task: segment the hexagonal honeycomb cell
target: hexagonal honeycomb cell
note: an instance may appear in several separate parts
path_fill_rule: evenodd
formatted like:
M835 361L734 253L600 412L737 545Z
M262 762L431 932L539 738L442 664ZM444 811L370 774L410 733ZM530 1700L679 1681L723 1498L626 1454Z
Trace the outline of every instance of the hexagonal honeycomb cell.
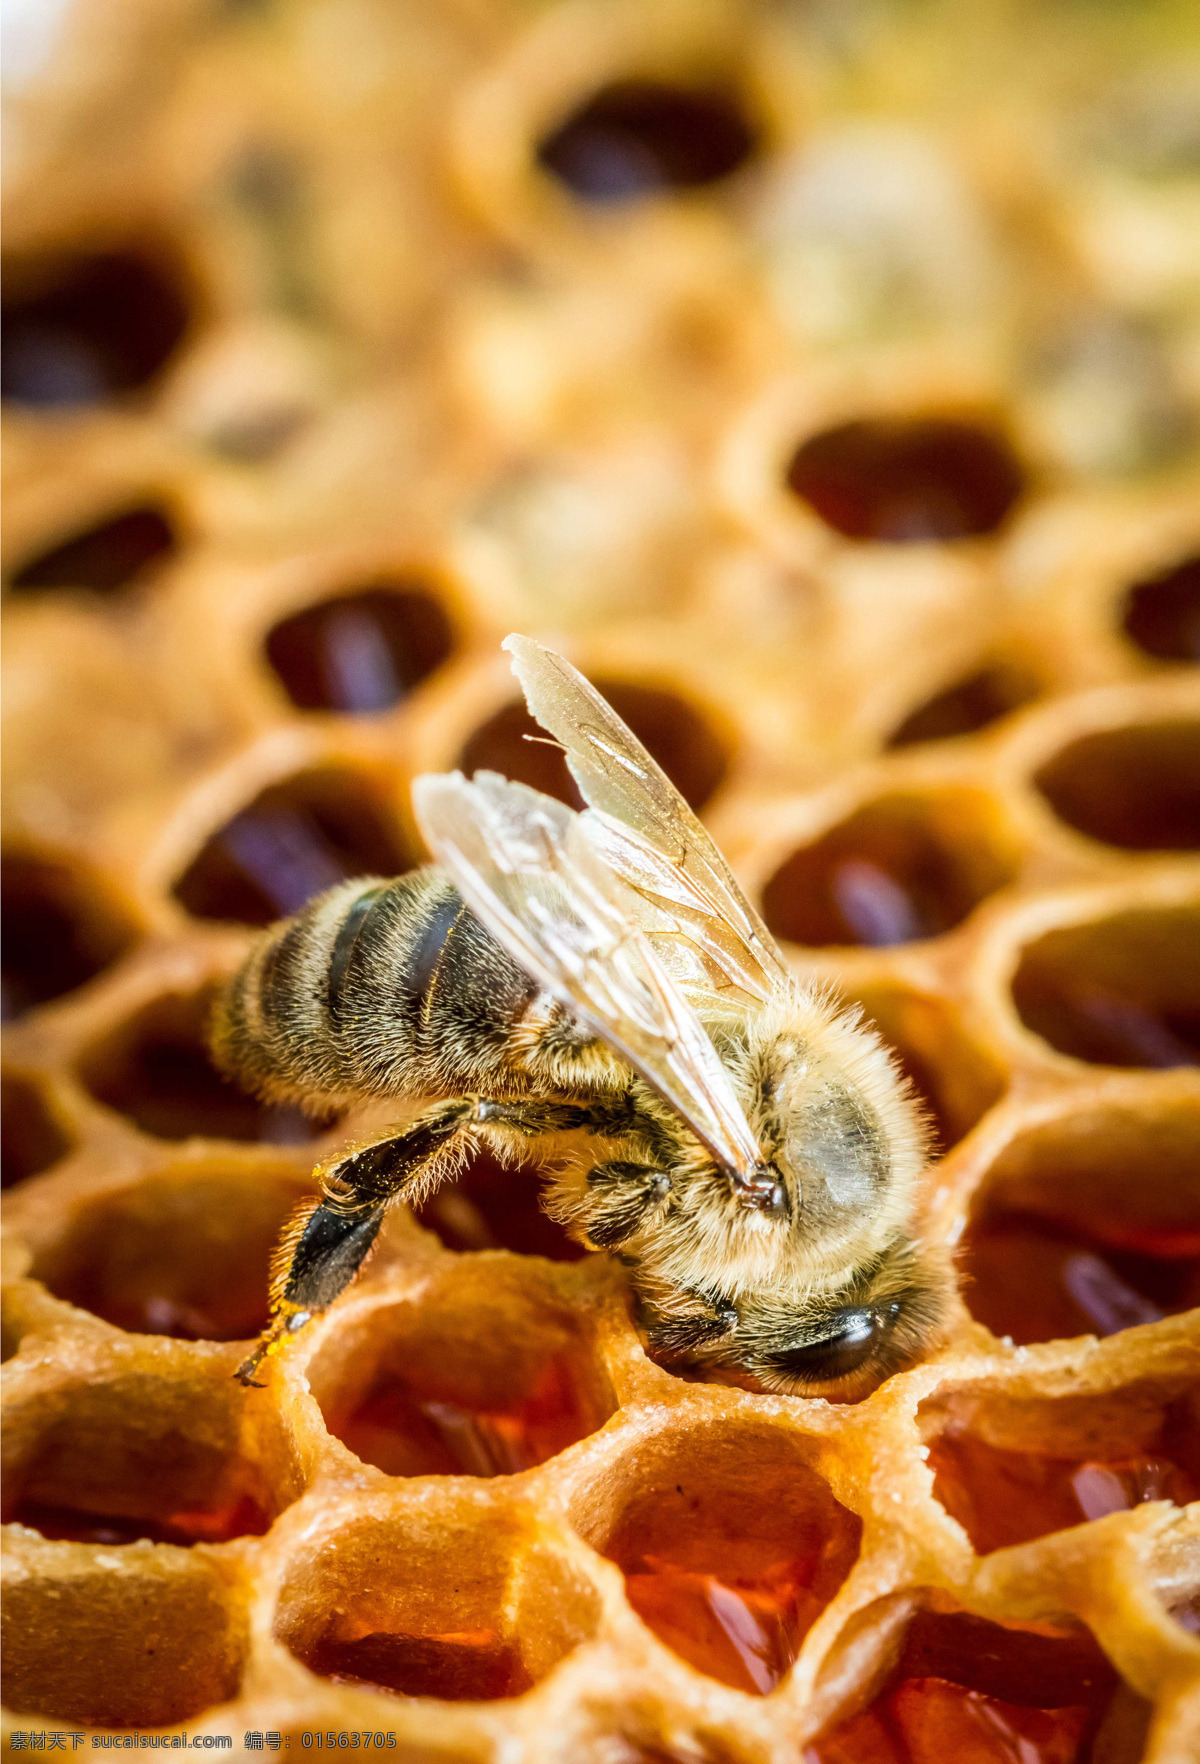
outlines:
M349 1330L335 1334L309 1366L308 1377L330 1433L361 1460L394 1476L455 1475L478 1477L509 1476L536 1467L598 1430L615 1410L616 1400L594 1345L569 1308L542 1293L534 1273L508 1264L490 1270L475 1262L462 1264L436 1284L426 1284L411 1302L375 1306Z
M243 1755L371 1748L415 1764L1194 1764L1200 1730L1200 673L1197 84L1191 15L1172 0L1093 8L1058 0L806 6L769 0L228 0L215 5L59 0L6 15L3 358L3 1543L4 1749L120 1749L144 1738ZM907 1080L928 1129L913 1228L956 1272L945 1333L923 1359L849 1399L763 1393L735 1375L684 1375L650 1357L621 1256L587 1251L542 1205L559 1160L607 1141L467 1155L440 1187L391 1210L356 1281L243 1385L235 1375L267 1317L275 1257L337 1157L408 1120L414 1097L331 1098L310 1112L243 1094L214 1065L206 1038L215 994L264 928L346 878L398 876L428 860L411 805L422 772L495 770L580 807L562 751L528 715L499 644L514 630L561 651L603 692L710 830L797 977L862 1014Z
M766 1430L728 1425L693 1431L686 1439L663 1437L638 1454L636 1465L616 1467L616 1489L604 1490L605 1519L601 1529L581 1520L589 1540L622 1569L628 1602L649 1630L700 1673L747 1693L765 1695L780 1682L796 1658L805 1635L837 1591L857 1557L862 1529L857 1517L844 1508L787 1438Z
M1050 1759L1096 1755L1135 1761L1145 1740L1150 1711L1146 1702L1121 1684L1098 1645L1086 1632L1062 1631L1051 1625L998 1624L968 1613L923 1610L907 1625L897 1660L864 1710L841 1721L805 1752L806 1764L924 1764L938 1757Z
M885 947L940 935L958 925L984 898L1014 879L1018 856L998 808L979 792L950 790L938 795L887 795L865 806L785 862L768 881L763 892L764 918L779 938L804 944Z
M1038 1399L1006 1401L989 1408L974 1390L957 1391L942 1409L940 1431L931 1432L928 1450L934 1496L963 1528L980 1555L1026 1542L1148 1502L1165 1501L1181 1507L1194 1500L1200 1487L1199 1437L1195 1390L1179 1384L1172 1398L1145 1380L1093 1398L1070 1397L1055 1405ZM926 1429L934 1429L935 1404L925 1414Z
M1112 1106L1071 1110L1019 1135L992 1163L974 1200L960 1250L965 1297L972 1314L998 1335L1023 1344L1085 1334L1108 1336L1200 1305L1200 1198L1194 1176L1200 1154L1200 1117L1193 1099L1153 1109Z

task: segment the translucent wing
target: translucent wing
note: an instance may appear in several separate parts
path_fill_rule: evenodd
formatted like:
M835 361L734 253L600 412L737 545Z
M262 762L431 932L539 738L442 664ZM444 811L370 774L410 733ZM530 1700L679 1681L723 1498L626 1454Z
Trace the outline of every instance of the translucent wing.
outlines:
M764 1001L792 985L782 954L740 888L718 848L669 779L599 693L562 657L524 636L511 635L504 641L532 714L563 746L571 772L590 809L581 819L589 845L639 899L638 917L667 966L693 988L725 993L732 988Z
M615 879L582 831L583 816L529 788L483 771L469 781L460 774L424 776L414 783L413 798L422 833L470 907L516 960L605 1043L621 1055L681 1115L721 1165L749 1181L762 1156L712 1042L641 929L614 905Z

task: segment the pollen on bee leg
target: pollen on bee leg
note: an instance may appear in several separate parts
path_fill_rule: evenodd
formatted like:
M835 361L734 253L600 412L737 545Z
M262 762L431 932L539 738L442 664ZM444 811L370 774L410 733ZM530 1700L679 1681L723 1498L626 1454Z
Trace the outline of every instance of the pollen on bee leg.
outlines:
M279 1355L286 1343L286 1338L297 1333L313 1320L314 1310L297 1308L286 1301L280 1301L271 1322L251 1353L236 1369L234 1375L243 1385L263 1388L254 1375L265 1360Z

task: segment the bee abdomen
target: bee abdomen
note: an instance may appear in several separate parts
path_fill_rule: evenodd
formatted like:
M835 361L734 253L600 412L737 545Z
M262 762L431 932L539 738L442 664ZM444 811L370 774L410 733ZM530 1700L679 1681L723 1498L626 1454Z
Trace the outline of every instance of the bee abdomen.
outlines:
M311 903L300 915L266 932L226 991L214 1022L213 1045L218 1062L243 1084L272 1097L417 1093L483 1077L502 1063L513 1019L525 1010L538 989L485 930L440 871L424 868L392 881L364 877L339 886Z
M212 1028L212 1047L218 1063L243 1085L272 1098L353 1089L345 1059L336 1046L326 995L326 979L338 936L347 919L356 914L361 924L360 901L375 899L388 884L377 879L361 879L341 885L313 902L298 915L271 928L260 937L219 1001Z

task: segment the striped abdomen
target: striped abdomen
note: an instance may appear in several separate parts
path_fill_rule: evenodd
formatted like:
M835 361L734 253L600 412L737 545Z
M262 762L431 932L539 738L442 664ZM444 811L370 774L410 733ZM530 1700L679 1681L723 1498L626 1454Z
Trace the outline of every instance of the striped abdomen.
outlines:
M245 1086L271 1097L422 1094L467 1089L501 1080L513 1028L536 997L539 989L485 930L440 871L427 867L390 882L365 877L340 885L262 936L220 1001L213 1029L213 1050L222 1067Z

